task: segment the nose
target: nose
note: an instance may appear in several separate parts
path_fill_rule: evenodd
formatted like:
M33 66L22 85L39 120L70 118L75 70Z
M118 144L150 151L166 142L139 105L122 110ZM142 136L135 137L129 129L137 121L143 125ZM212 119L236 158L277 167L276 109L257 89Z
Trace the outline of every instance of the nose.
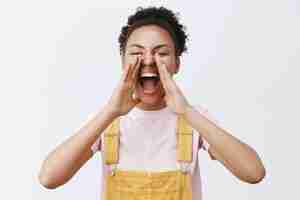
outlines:
M143 61L142 59L144 65L147 66L154 66L155 64L155 59L154 55L153 55L150 53L145 53L143 57Z

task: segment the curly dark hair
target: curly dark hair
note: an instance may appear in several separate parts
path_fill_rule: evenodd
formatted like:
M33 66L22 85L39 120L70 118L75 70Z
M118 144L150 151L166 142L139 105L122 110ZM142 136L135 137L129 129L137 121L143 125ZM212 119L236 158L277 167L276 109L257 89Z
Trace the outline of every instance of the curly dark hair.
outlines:
M120 54L124 53L125 51L127 41L132 31L144 25L150 25L152 24L157 25L163 28L169 32L174 42L177 56L181 56L181 54L187 50L186 43L188 39L186 32L186 27L179 23L178 14L176 14L170 10L164 7L150 7L146 8L138 7L135 13L128 17L127 25L123 26L120 33L118 41L119 41Z

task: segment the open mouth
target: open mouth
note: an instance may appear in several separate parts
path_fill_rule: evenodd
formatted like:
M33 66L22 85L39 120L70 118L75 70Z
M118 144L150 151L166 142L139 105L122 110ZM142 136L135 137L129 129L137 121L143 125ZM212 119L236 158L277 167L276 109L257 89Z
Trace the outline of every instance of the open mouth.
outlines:
M146 94L150 94L155 92L158 87L160 80L158 74L152 73L144 73L140 76L139 81L139 83L142 88L144 93Z

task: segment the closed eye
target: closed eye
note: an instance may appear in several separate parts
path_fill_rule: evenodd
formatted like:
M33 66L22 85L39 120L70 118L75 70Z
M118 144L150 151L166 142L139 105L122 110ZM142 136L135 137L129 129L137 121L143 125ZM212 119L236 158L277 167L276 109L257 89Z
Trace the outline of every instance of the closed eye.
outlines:
M130 53L130 55L141 55L143 53L139 52L134 52Z
M158 54L163 56L164 55L168 55L168 53L158 53Z

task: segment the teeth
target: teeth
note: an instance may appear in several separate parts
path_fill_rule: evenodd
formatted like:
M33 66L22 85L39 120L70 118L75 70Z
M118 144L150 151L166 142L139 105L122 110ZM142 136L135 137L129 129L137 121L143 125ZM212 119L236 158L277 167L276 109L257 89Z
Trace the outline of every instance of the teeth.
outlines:
M148 73L150 72L141 74L141 77L158 77L158 75L154 73Z

